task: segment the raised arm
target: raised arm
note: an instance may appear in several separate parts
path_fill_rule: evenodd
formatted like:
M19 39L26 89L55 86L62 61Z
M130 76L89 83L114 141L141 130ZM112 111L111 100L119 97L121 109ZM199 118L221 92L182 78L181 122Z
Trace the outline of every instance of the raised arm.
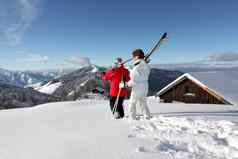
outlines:
M104 80L111 80L113 78L114 74L114 70L112 69L110 70L109 70L106 72L102 73L101 77L103 81Z

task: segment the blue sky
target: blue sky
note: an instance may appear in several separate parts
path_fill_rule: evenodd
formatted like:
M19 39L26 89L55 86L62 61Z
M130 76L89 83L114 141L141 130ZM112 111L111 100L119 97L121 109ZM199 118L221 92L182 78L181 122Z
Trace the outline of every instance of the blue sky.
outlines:
M19 70L43 69L63 67L77 67L80 63L80 57L89 57L92 63L100 65L110 65L115 57L120 56L127 59L134 48L142 48L147 52L159 38L164 31L168 32L170 38L153 57L152 63L179 63L199 61L212 57L215 60L220 61L225 59L225 61L234 62L238 61L238 47L237 43L238 39L238 14L237 10L238 4L238 0L228 0L224 1L218 0L182 0L178 1L170 0L122 0L118 1L110 0L46 0L1 0L0 5L0 68Z

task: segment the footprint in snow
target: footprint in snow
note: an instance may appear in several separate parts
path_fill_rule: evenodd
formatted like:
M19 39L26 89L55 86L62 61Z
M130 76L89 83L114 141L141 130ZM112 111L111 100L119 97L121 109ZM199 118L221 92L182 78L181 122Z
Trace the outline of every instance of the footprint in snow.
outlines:
M152 151L143 146L138 146L140 147L137 147L136 151L138 152L142 152L147 153L145 152L150 152Z

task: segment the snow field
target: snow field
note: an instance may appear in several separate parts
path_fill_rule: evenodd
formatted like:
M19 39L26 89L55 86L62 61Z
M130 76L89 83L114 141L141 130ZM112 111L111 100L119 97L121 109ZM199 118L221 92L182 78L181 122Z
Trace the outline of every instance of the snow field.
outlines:
M74 159L82 158L89 159L101 158L106 159L187 159L234 159L238 158L238 130L237 117L231 117L237 114L237 108L233 106L211 105L202 105L166 104L158 103L157 99L151 98L148 103L154 117L150 120L144 120L132 121L127 118L122 120L113 120L107 100L82 100L74 102L70 102L52 103L30 108L7 110L0 111L0 123L1 127L0 136L0 159L11 159L15 158L20 159L63 159L67 158ZM125 109L128 105L126 100ZM193 115L197 113L198 117Z

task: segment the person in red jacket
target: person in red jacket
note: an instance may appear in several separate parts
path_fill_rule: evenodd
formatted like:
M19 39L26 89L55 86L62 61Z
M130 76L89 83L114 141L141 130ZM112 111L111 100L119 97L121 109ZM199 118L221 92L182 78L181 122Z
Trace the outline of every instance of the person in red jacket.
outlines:
M108 80L110 83L110 94L109 92L110 100L110 106L112 112L119 92L119 83L120 85L121 81L126 82L130 81L129 72L124 66L121 58L117 58L114 64L115 64L113 68L107 71L102 73L102 80ZM127 96L127 88L121 88L120 95L119 93L119 98L117 108L117 110L115 110L114 117L118 119L119 118L123 118L124 116L123 102L125 97Z

